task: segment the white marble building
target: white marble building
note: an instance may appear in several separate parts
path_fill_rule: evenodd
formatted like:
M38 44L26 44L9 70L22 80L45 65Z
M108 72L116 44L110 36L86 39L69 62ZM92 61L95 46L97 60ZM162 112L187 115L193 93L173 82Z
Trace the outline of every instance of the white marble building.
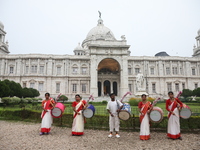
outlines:
M8 48L8 44L5 40L5 33L3 23L0 23L0 80L8 79L20 83L24 87L30 87L38 89L43 97L45 92L49 92L54 96L60 93L66 94L69 98L74 97L75 93L80 93L84 98L92 94L96 97L106 95L111 92L117 93L115 95L121 96L130 90L134 95L137 91L136 84L136 75L141 71L145 78L145 82L146 92L153 97L160 95L166 96L168 91L179 91L185 88L193 89L200 86L200 29L196 38L197 44L194 48L194 52L192 57L185 57L169 56L164 52L159 53L155 56L130 56L130 45L127 45L125 36L122 36L120 40L117 40L112 32L109 28L105 27L101 18L99 18L97 26L91 29L86 37L86 39L74 49L74 55L62 55L40 54L9 54Z

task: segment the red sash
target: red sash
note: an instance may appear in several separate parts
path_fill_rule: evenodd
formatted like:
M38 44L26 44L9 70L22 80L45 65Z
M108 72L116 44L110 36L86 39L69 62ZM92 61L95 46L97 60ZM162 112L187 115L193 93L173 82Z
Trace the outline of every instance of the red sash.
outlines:
M148 101L144 104L143 108L144 107L142 111L142 113L145 115L140 115L140 121L141 123L148 110L150 105L150 102Z
M177 107L177 102L175 97L175 99L173 105L171 108L171 110L173 112L176 107ZM168 114L168 118L170 118L171 114L173 114L171 112Z
M50 100L46 101L48 102L44 102L46 103L44 107L45 110L49 109L50 104ZM41 118L43 118L46 113L47 112L43 110L42 113Z
M75 118L76 117L78 113L77 112L78 112L83 109L81 108L84 107L84 104L81 100L80 103L82 103L80 106L76 111L77 111L74 115L73 118ZM77 105L78 105L78 104L77 103Z

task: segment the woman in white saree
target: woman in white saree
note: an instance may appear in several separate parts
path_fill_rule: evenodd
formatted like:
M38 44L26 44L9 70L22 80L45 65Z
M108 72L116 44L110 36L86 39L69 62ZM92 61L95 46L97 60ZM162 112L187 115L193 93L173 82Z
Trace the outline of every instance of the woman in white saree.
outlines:
M149 114L152 108L152 106L150 102L146 100L146 95L144 94L141 96L142 100L142 101L138 103L138 106L140 114L140 140L149 140L150 138L150 128L149 119L148 112Z
M42 108L43 110L41 116L42 120L41 127L40 135L43 135L45 133L49 134L50 132L53 119L51 115L51 111L54 106L54 102L55 103L53 99L51 97L50 99L50 94L48 93L46 93L45 96L46 99L42 101Z
M166 101L166 109L168 112L168 123L167 136L172 139L178 139L182 140L180 133L180 123L179 110L183 105L181 101L177 98L174 98L174 96L173 92L169 91L171 92L168 92L169 99L167 100Z
M87 104L85 100L81 100L81 99L80 95L76 94L78 95L75 95L75 100L77 100L73 102L72 105L74 113L73 116L72 132L72 135L83 135L84 133L84 117L82 113L82 112L87 106Z

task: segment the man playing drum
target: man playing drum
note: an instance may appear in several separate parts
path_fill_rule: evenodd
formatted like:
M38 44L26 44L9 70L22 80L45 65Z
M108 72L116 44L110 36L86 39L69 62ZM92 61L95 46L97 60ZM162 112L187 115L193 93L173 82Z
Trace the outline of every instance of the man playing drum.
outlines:
M45 100L42 101L42 108L43 110L41 115L42 121L41 126L41 130L40 135L43 135L45 133L49 134L50 132L52 121L51 110L53 109L55 101L54 103L54 101L51 97L50 99L50 95L51 94L47 93L45 95Z
M183 105L181 101L177 98L174 98L174 96L173 92L169 91L171 92L168 92L169 99L167 100L166 101L166 109L168 112L168 123L167 136L172 139L174 139L172 140L178 139L182 140L180 133L180 131L179 110Z
M110 139L112 136L112 134L115 128L116 136L118 138L120 137L119 132L119 127L120 123L118 115L118 113L121 109L123 106L123 104L119 101L115 99L115 95L116 94L112 93L110 95L111 100L108 102L107 106L107 110L110 115L109 116L109 122L110 134L108 136Z
M146 100L146 95L144 94L141 95L142 101L138 103L138 106L140 114L140 140L149 140L150 138L150 130L149 127L150 129L149 125L150 126L149 122L149 118L148 114L149 114L152 108L152 106L150 102Z
M81 96L78 94L76 95L75 96L75 100L77 100L73 102L72 105L74 113L73 116L72 132L73 137L74 136L83 135L84 133L84 118L82 112L84 110L87 108L87 105L85 100L81 100Z

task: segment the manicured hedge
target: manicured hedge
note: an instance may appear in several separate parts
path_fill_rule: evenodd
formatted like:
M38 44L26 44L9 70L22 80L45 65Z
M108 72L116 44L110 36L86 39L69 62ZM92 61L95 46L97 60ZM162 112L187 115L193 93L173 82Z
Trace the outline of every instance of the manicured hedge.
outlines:
M0 110L0 117L1 119L10 120L21 120L35 122L41 122L41 112L37 111L27 110L22 110ZM108 130L109 128L109 122L108 124L109 119L108 115L95 115L94 117L86 120L85 128L96 129L104 130L104 129ZM187 131L191 131L196 129L200 129L200 116L193 116L186 120L184 119L180 119L181 129ZM133 117L128 120L129 121L121 121L120 125L121 129L121 130L125 130L134 131L139 130L140 123L138 117L131 116ZM73 118L72 114L63 114L62 118L54 118L54 125L59 126L64 126L71 127L72 125ZM168 123L167 117L163 117L165 118L159 123L151 123L151 130L160 131L166 131L167 129L167 121Z

